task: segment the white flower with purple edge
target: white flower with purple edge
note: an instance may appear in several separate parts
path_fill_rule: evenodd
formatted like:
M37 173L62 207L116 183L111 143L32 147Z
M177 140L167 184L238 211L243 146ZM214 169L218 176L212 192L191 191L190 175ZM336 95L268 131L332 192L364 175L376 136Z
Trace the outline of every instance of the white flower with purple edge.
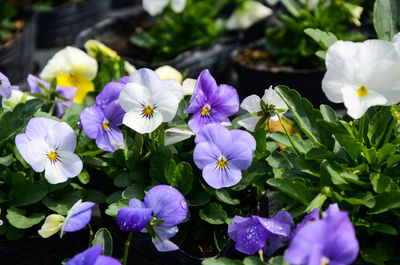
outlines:
M77 155L73 153L76 147L76 135L72 128L65 122L59 122L48 118L38 117L30 120L26 128L25 133L17 135L15 139L16 145L18 150L26 162L37 172L41 172L45 171L45 177L50 184L56 184L64 182L71 178L76 177L81 171L83 167L82 161Z

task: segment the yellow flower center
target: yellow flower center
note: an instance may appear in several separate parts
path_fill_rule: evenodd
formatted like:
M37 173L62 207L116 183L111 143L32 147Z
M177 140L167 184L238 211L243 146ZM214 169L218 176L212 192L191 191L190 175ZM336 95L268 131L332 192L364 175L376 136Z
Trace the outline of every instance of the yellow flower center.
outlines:
M358 88L357 93L359 97L364 97L368 94L368 90L363 84L362 86Z
M105 130L109 130L109 121L106 119L105 118L102 124L103 129Z
M204 116L209 116L210 114L210 112L211 106L207 104L205 104L204 107L201 108L201 115Z
M226 158L225 158L222 154L220 158L218 158L217 163L218 168L223 169L224 169L228 166L228 162Z
M48 157L51 161L52 162L56 161L57 159L58 161L58 157L59 157L56 151L54 150L52 150L48 155Z
M142 112L142 117L151 118L153 116L154 108L154 107L150 105L146 105L145 107L144 105L144 108Z
M78 103L84 103L87 93L94 91L94 84L88 79L80 75L62 75L57 77L57 84L58 86L71 87L76 87L77 91L74 98L74 101Z

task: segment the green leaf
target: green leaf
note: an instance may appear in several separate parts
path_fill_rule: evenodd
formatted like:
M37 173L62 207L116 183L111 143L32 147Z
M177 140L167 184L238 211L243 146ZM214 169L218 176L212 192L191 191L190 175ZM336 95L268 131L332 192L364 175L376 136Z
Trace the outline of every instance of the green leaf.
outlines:
M129 206L129 199L122 199L115 203L110 204L106 210L105 213L110 216L115 217L117 216L119 210L123 208L128 208Z
M101 245L102 247L102 254L107 256L111 256L112 255L113 245L113 239L110 232L106 228L102 228L98 230L94 236L92 243L93 246L97 245Z
M388 191L389 188L391 183L392 183L392 179L388 176L386 176L380 173L371 173L370 176L370 181L375 192L379 194L384 192Z
M312 143L309 142L295 135L291 135L291 137L297 149L300 153L306 153L312 149L313 147ZM285 133L279 132L274 132L269 135L271 139L288 147L292 148L292 145L288 137Z
M202 265L243 265L243 263L241 261L237 260L233 260L226 258L217 258L219 259L213 258L209 258L202 261Z
M311 202L313 199L315 195L313 191L308 187L304 184L300 182L296 182L292 179L286 178L274 178L268 180L267 183L273 187L277 188L279 190L290 197L308 206Z
M323 204L327 198L327 195L323 193L319 193L311 202L307 207L305 211L305 212L310 213L313 209L317 208L321 208Z
M235 199L231 197L230 190L225 188L223 189L219 189L215 191L215 194L218 200L220 200L220 201L230 205L238 205L240 204L240 200L239 199Z
M62 120L66 122L70 125L74 125L75 124L80 120L80 116L81 112L85 109L86 105L73 102L66 110L62 118Z
M130 199L135 198L139 200L143 200L145 195L144 192L144 188L146 187L142 184L135 183L125 189L122 194L122 197L126 199Z
M83 184L88 184L90 180L90 176L87 170L85 169L84 168L78 176L79 181Z
M283 256L275 256L277 257L273 257L268 260L268 265L291 265L285 261Z
M300 14L301 9L302 9L301 5L297 1L293 0L283 0L281 1L290 13L295 17L299 16Z
M191 165L189 163L185 162L181 162L176 165L173 159L170 160L168 171L167 169L165 172L165 177L167 181L167 183L173 187L177 188L182 194L183 195L187 195L190 191L192 188L193 184L194 176Z
M34 99L26 102L25 104L21 103L16 106L12 111L5 112L4 114L0 116L0 139L4 141L11 137L20 131L27 123L31 119L35 112L39 110L43 106L43 101L39 99Z
M46 196L48 191L47 186L44 182L38 181L33 182L26 180L22 174L16 173L12 175L13 186L10 191L9 196L13 203L11 204L14 206L24 206L33 204L41 200Z
M166 180L165 179L165 171L169 169L171 158L172 160L172 153L170 149L166 147L161 147L156 150L153 154L150 160L150 169L149 173L151 178L152 184L153 185L164 184Z
M307 28L303 31L308 35L309 35L313 40L317 42L318 45L322 48L326 50L335 42L338 40L336 36L332 33L330 32L326 32L316 28L315 29L311 28Z
M385 263L383 259L379 253L378 250L370 248L363 248L360 250L360 254L363 260L370 262L377 265L384 265Z
M97 203L104 203L106 198L106 197L101 191L93 189L84 189L82 192L83 200L85 201L89 201Z
M371 209L371 214L377 214L385 212L391 209L395 209L400 207L400 192L398 191L391 191L393 192L379 194L375 197L376 201L375 207Z
M227 218L227 214L222 208L222 206L214 202L199 210L199 214L200 218L207 222L211 224L224 224Z
M113 182L116 187L125 188L131 185L133 182L130 177L130 174L127 172L126 172L122 174L117 176L114 180Z
M12 164L13 160L13 155L12 153L3 157L0 157L0 164L6 167L10 166Z
M10 224L15 227L21 229L26 229L31 227L37 224L42 221L45 217L45 213L34 213L28 216L26 216L26 211L24 210L13 207L7 209L7 213L6 217Z
M388 127L391 122L393 118L392 114L391 113L390 107L382 107L371 119L368 125L368 131L367 136L370 141L370 143L373 147L377 147L378 146L385 135Z
M107 195L106 202L108 204L110 204L116 202L121 199L122 199L122 193L121 191L117 191L113 193L108 196Z
M370 208L374 207L376 202L374 197L370 191L363 193L362 192L358 193L353 197L349 198L344 198L344 200L353 205L363 205L369 208Z
M382 233L396 236L398 233L395 227L392 226L387 224L374 222L374 223L371 224L369 228L374 231Z
M193 187L192 191L191 192L188 196L188 205L191 206L200 206L204 205L209 202L210 198L209 192L208 191L199 180Z
M45 197L42 201L43 204L48 208L53 211L54 211L59 214L62 215L66 216L68 212L71 208L80 198L80 191L75 189L69 188L61 190L62 191L52 193Z
M398 0L376 0L374 5L373 20L375 29L379 38L383 40L391 41L394 35L400 31L400 8Z
M296 122L307 136L310 139L318 146L325 146L329 150L333 150L334 141L331 132L326 130L320 126L316 121L320 119L324 119L320 111L313 108L313 106L306 98L301 98L299 93L295 90L289 88L285 86L278 86L274 88L284 101L288 107Z
M380 165L384 163L389 158L394 154L395 154L397 148L396 145L394 145L390 143L387 143L378 150L378 157L377 164Z
M266 264L262 261L261 261L259 257L251 256L246 257L243 261L243 264L246 265L264 265Z
M239 191L244 189L258 181L260 179L266 176L267 170L267 169L265 165L259 161L254 159L250 167L242 172L242 178L239 183L232 187L231 189L235 191Z

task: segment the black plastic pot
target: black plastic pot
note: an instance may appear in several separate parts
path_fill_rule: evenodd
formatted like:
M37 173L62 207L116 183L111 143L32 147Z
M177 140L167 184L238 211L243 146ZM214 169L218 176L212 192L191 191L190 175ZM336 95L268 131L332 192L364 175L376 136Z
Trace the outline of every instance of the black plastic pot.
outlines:
M44 239L39 236L17 240L0 240L0 249L1 265L47 265L61 264L61 261L67 258L71 258L78 253L84 251L88 245L88 232L82 230L77 232L65 234L61 240L58 235L58 234L46 239Z
M32 54L33 54L35 47L34 38L35 40L35 31L36 17L33 12L25 11L19 11L18 19L22 19L26 22L22 33L20 33L14 41L8 45L0 48L0 71L7 76L10 80L12 84L14 84L23 80L26 79L27 75L32 72L34 67Z
M79 32L88 27L105 18L106 18L110 4L110 0L86 0L86 1L78 3L59 6L46 11L39 11L38 14L36 43L38 48L46 48L63 46L73 44L75 38Z
M232 82L236 83L236 88L238 89L239 97L242 99L250 95L255 94L262 96L265 90L271 86L284 85L297 90L301 96L307 98L315 107L319 107L320 104L327 104L337 109L342 108L342 104L336 104L329 101L324 94L321 87L322 80L326 71L325 69L294 69L284 68L258 69L245 64L242 62L238 61L237 56L246 49L256 49L263 50L263 46L264 40L260 40L256 42L235 50L231 55L232 63L234 67L233 72L233 78Z
M129 36L134 33L134 29L146 20L151 20L151 17L140 7L131 9L133 10L128 14L104 20L80 33L75 42L75 46L82 47L87 40L92 39L98 40L116 51L126 60L132 64L137 68L142 68L144 67L154 69L162 65L169 65L181 71L188 70L188 77L196 78L201 71L207 68L211 71L218 81L224 81L226 71L226 67L229 60L229 56L232 50L237 47L241 38L240 36L233 36L217 42L209 47L200 48L185 52L173 59L168 61L158 63L154 63L138 58L143 57L144 51L139 49L129 42Z
M114 9L118 9L140 5L142 4L142 0L112 0L111 4L111 8Z

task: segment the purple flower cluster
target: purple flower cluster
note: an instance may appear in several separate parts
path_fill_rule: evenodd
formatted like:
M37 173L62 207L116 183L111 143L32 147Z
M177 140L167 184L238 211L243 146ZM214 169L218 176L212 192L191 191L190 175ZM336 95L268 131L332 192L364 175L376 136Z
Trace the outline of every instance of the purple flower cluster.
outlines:
M285 255L285 260L291 264L298 265L319 265L324 264L347 265L352 263L357 257L359 249L359 245L356 237L354 228L347 212L340 211L337 204L333 204L323 213L324 219L319 219L319 209L315 209L308 215L304 219L296 228L288 249Z
M65 100L61 100L56 103L56 107L55 108L54 113L56 117L61 118L63 115L65 111L72 103L74 98L77 91L77 87L69 87L57 86L56 88L56 92L57 92L63 97L68 99L68 101ZM47 82L33 75L29 74L27 78L27 81L29 86L32 93L42 93L42 92L39 87L39 83L43 86L48 90L50 89L50 84Z
M253 152L256 147L256 142L253 136L247 132L240 130L231 130L231 131L219 124L214 123L204 126L197 135L195 139L196 146L193 155L194 161L198 168L203 170L202 174L205 181L212 187L217 189L234 186L242 179L242 173L241 171L246 169L251 165Z
M189 126L193 132L198 133L203 126L212 123L230 122L228 117L236 113L239 109L239 98L236 89L228 85L222 84L218 86L215 80L211 75L208 70L205 70L200 73L192 96L189 102L189 108L184 112L193 114L188 123Z
M11 90L16 89L19 87L17 86L13 86L11 85L9 80L4 74L0 72L0 96L6 98L10 98L12 93Z
M168 240L175 235L178 231L177 225L181 223L186 217L188 212L188 207L185 199L181 193L173 187L166 185L157 185L149 190L146 195L143 202L135 198L131 199L129 203L129 208L123 208L118 211L117 218L117 223L121 230L134 232L138 231L145 232L151 232L153 242L158 251L164 252L179 249L172 241ZM151 228L151 231L146 230Z
M290 237L294 223L290 214L285 211L279 211L275 216L270 219L257 216L253 216L245 218L240 216L235 216L230 223L228 229L228 234L231 239L235 241L235 248L242 253L249 255L254 255L257 251L262 250L267 256L271 255L288 241Z
M124 84L123 82L109 82L104 88L101 93L98 94L96 98L96 104L83 110L81 114L81 121L83 129L88 137L92 139L96 139L96 143L99 148L105 151L112 152L116 151L118 149L123 149L124 145L123 134L119 128L122 124L123 117L125 112L121 107L118 101L120 93Z

